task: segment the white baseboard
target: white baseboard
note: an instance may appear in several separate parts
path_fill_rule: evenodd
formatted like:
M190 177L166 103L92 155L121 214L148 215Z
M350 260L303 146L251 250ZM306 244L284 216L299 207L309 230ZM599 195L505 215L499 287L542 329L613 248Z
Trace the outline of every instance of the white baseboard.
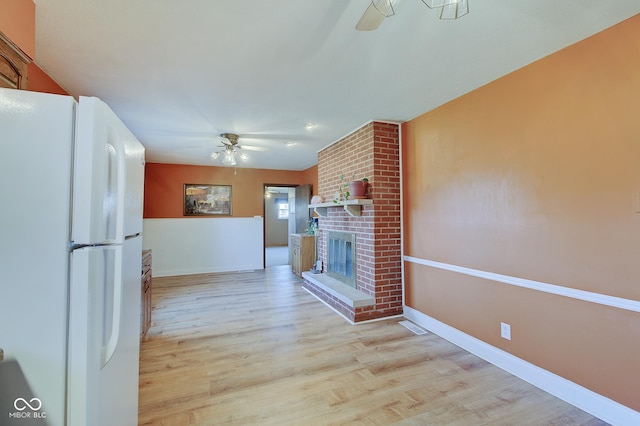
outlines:
M410 307L404 305L404 317L460 347L547 392L604 421L617 426L633 426L640 425L640 412L636 411L564 378L541 368L513 355L441 322Z
M153 268L152 273L154 278L200 274L218 273L237 272L259 270L263 269L261 265L256 265L247 264L243 265L226 265L223 267L195 268L187 269L172 269L166 270Z

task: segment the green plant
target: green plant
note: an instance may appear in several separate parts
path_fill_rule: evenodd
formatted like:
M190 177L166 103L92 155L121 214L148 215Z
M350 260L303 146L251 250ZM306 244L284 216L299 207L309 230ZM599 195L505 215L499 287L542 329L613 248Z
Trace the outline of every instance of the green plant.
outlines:
M310 223L308 229L307 227L307 232L310 234L317 234L319 227L318 222L312 219L308 222Z
M337 203L343 199L347 200L350 194L348 190L348 183L349 182L345 181L345 177L343 173L339 175L340 182L338 187L338 191L336 192L335 197L333 200L334 203Z
M333 200L334 203L337 203L342 200L348 200L351 194L348 188L349 186L348 182L345 178L344 172L339 175L340 182L336 196ZM356 176L354 172L349 180L351 181L356 180ZM364 177L360 180L367 182L369 181L367 177Z
M345 177L344 174L341 174L340 177L341 182L339 190L344 199L344 200L348 200L350 195L350 193L348 189L348 181L345 181ZM355 174L352 176L355 177Z

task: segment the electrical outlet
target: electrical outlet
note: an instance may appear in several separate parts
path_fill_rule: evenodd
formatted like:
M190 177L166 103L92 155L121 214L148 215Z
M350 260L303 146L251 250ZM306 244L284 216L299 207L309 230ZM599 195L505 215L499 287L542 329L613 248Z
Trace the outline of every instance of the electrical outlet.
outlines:
M511 340L511 329L509 324L501 322L501 337L508 340Z

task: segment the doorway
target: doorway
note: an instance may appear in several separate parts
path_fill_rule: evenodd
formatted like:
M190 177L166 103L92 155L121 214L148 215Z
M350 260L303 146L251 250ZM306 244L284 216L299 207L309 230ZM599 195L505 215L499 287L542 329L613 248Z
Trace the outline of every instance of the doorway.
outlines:
M291 265L291 234L304 232L309 226L309 211L308 207L311 191L311 185L264 184L264 201L263 205L264 229L264 250L263 263L264 267Z
M265 225L264 236L264 266L268 267L286 265L290 264L289 245L289 237L291 229L290 219L292 207L291 205L295 192L295 188L290 186L274 185L268 185L264 184L264 221Z

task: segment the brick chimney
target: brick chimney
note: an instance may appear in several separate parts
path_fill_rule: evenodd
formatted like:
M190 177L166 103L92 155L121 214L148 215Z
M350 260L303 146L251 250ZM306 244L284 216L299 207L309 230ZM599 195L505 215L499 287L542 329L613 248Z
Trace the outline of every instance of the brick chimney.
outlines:
M320 235L318 241L319 256L326 269L326 232L330 230L355 233L357 262L356 281L356 290L364 295L367 302L349 303L333 290L329 290L315 281L313 274L306 273L304 287L317 297L353 322L358 322L402 314L400 202L400 179L399 124L373 121L333 144L318 152L318 192L326 203L332 201L341 183L340 176L344 174L345 180L369 178L370 196L374 203L370 205L363 205L361 216L352 216L339 206L326 208L326 217L319 217ZM341 291L337 285L337 292Z

